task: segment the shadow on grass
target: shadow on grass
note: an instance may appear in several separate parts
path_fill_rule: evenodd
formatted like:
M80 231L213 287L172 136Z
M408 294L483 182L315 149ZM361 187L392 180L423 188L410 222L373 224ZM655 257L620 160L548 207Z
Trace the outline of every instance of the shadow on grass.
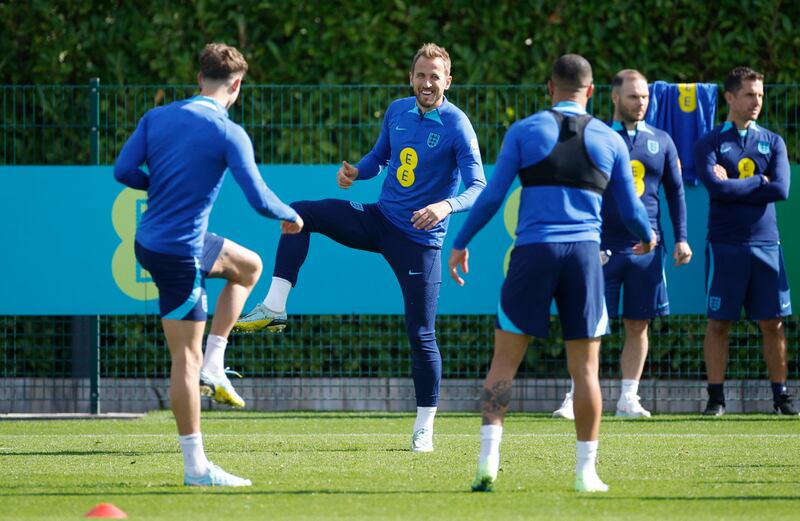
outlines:
M693 413L681 415L675 415L661 416L654 412L654 416L642 423L673 423L680 422L693 423L697 422L742 423L746 423L751 422L756 423L789 421L798 421L793 417L783 417L767 414L729 414L722 417L711 417ZM603 422L615 422L623 423L630 422L630 419L603 415Z
M752 464L737 464L715 465L709 465L709 467L722 468L795 468L800 467L800 465L782 464L758 463L754 463Z
M648 496L594 496L586 497L586 499L606 501L624 500L647 501L663 501L667 502L682 501L780 501L796 501L800 500L800 495L778 496L738 495L722 495L718 496L695 496L691 497L681 496L664 496L660 497Z
M462 493L473 494L469 489L447 490L417 490L365 491L323 489L311 490L260 490L257 486L252 488L210 487L188 487L180 485L170 485L164 484L154 485L155 490L143 490L119 491L120 488L131 488L130 485L122 485L117 484L106 487L93 486L94 491L77 492L71 491L23 492L13 492L8 489L17 488L30 488L30 486L4 487L0 493L0 497L91 497L101 495L105 498L137 496L178 496L210 493L227 495L250 496L269 496L324 495L370 496L393 495L449 495Z
M395 413L375 412L321 412L317 413L311 412L281 412L275 413L271 412L225 411L203 411L203 421L223 420L227 421L250 420L296 420L300 419L313 420L371 419L386 419L403 420L416 417L416 413L408 412ZM468 413L446 413L442 416L450 418L473 418L480 419L480 412Z
M338 453L342 452L363 453L405 452L406 453L412 453L408 448L389 447L391 448L375 447L368 447L358 446L338 448L320 448L312 447L308 448L298 447L273 447L257 452L278 454L310 453ZM252 454L254 451L244 450L240 452ZM228 451L224 451L228 454L232 454L234 452Z
M320 412L302 411L276 412L213 410L203 412L203 421L218 421L267 420L276 421L304 419L318 421L374 419L404 420L415 417L415 413L409 412L388 413L379 411L349 412L342 411ZM714 422L727 423L762 423L766 421L776 422L785 421L798 421L793 417L782 417L769 414L728 414L723 417L711 417L703 416L699 413L670 414L664 415L656 414L646 422L650 423ZM553 422L552 414L548 412L538 413L512 412L506 417L511 420L549 423ZM480 419L480 411L470 412L440 412L436 417L443 418L455 418ZM605 412L603 416L603 422L622 423L630 423L629 419L616 417L610 412Z
M15 452L10 452L6 451L0 452L0 456L87 456L110 455L114 456L137 457L141 457L150 456L156 454L176 454L175 450L149 450L145 452L121 451L106 451L59 451L37 452L29 452L25 451Z
M800 484L800 480L719 480L715 481L705 482L710 485L719 484L750 485L754 485L795 484Z

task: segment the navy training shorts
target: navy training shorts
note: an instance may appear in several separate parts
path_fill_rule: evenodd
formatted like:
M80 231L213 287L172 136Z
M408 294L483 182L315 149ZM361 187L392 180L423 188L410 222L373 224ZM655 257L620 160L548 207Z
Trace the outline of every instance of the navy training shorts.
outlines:
M507 276L503 285L497 315L497 327L505 331L545 338L549 336L550 306L554 298L562 326L564 340L573 340L595 338L608 333L608 316L605 304L603 271L600 263L598 243L590 241L566 243L538 243L516 246L512 252Z
M709 318L720 320L735 321L740 318L742 307L745 308L747 318L751 320L766 320L790 315L792 312L789 286L785 270L781 244L756 246L713 243L708 242L706 246L705 270L706 276L707 314Z
M603 268L605 280L605 299L610 318L620 317L620 299L622 304L621 317L633 320L646 320L669 314L669 302L664 268L667 249L660 245L652 251L643 255L636 255L630 252L613 253Z
M144 247L136 241L135 246L135 255L142 268L148 271L159 291L159 302L160 316L166 319L196 321L203 321L207 319L208 308L205 281L221 251L225 239L213 233L207 233L204 240L204 248L200 257L174 255L155 252Z

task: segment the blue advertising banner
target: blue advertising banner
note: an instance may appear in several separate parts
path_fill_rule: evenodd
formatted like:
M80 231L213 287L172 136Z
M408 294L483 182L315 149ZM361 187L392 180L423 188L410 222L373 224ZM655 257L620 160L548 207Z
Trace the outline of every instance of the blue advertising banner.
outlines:
M123 187L114 180L111 167L34 167L0 167L0 215L5 243L0 261L3 278L0 305L0 315L148 314L157 312L157 289L135 261L133 245L137 220L146 209L146 193ZM403 313L401 293L392 272L380 255L348 249L316 233L312 238L310 253L288 302L290 314L384 314ZM443 277L439 314L494 314L515 227L519 193L515 186L502 209L470 245L470 272L462 289L446 275L446 261L452 241L466 214L453 215L443 253ZM247 305L247 309L263 298L269 286L279 234L279 222L263 218L252 210L231 175L226 178L210 220L210 230L261 254L265 272ZM309 199L339 198L368 203L378 199L382 178L356 183L349 191L340 190L334 181L338 165L293 166L261 166L266 183L286 202ZM689 266L666 268L673 314L704 313L703 253L708 205L705 189L688 187L689 241L695 255ZM211 311L223 283L217 279L207 281ZM668 252L672 253L672 237L666 205L662 205ZM487 165L487 174L490 178L493 168Z

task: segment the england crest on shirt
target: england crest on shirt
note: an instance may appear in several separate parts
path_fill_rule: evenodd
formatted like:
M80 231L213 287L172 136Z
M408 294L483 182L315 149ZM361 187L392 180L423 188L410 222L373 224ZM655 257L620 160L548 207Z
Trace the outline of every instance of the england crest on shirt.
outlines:
M770 152L770 143L767 141L758 141L757 145L759 153L766 155Z
M717 311L720 309L721 305L721 297L719 297L713 296L709 298L709 309L713 311Z
M647 143L647 147L648 151L652 154L656 154L658 153L660 149L659 142L655 140L648 140Z
M427 140L427 144L429 148L433 148L437 146L439 142L440 138L440 135L435 133L431 132L428 137Z

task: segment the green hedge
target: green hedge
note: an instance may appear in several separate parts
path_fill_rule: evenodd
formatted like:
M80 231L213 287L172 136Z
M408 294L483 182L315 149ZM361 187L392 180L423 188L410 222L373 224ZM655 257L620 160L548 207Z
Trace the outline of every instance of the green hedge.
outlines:
M224 41L242 48L251 64L250 80L257 83L393 84L406 82L409 59L421 43L434 40L451 50L454 78L457 83L543 83L554 58L566 52L582 53L594 64L597 83L607 83L618 68L637 67L654 80L720 82L728 68L745 63L765 72L769 83L796 83L800 62L800 2L775 0L671 1L667 0L574 2L566 1L443 1L426 4L395 0L355 0L348 2L194 0L190 2L59 1L0 2L0 77L4 83L83 83L95 75L110 83L184 83L194 81L197 51L208 41Z

